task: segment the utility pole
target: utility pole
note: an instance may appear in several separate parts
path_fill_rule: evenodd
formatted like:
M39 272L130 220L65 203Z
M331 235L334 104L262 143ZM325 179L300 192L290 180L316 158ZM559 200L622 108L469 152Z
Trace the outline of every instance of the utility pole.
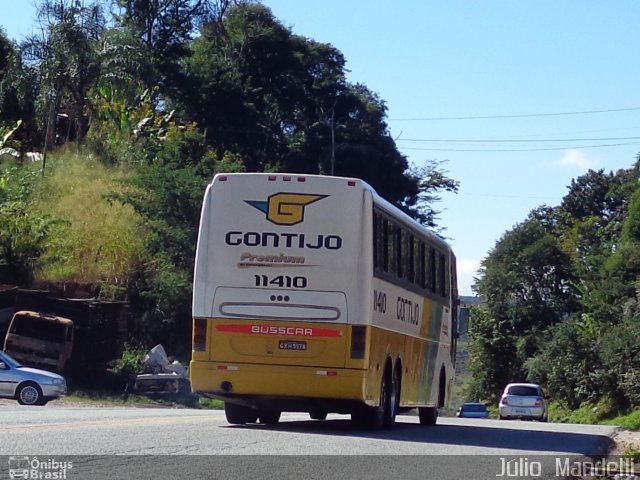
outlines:
M330 175L334 177L335 161L335 106L337 101L337 97L332 108L331 117L331 125L330 123L331 129L331 164Z

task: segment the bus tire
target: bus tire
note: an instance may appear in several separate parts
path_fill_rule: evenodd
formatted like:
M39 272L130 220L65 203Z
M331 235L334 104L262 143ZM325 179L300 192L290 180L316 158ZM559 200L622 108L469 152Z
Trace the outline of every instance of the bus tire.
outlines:
M257 415L250 408L245 406L227 402L224 403L225 416L228 423L242 425L248 423L254 423L257 419Z
M397 369L393 369L393 372L388 375L385 375L387 384L388 382L387 394L385 401L383 421L383 428L390 429L394 427L397 413L399 390L398 392L399 382Z
M314 420L326 420L327 416L327 412L321 411L314 411L309 413L310 418Z
M281 412L277 410L267 410L265 411L260 411L258 414L258 419L260 423L267 425L274 425L278 423L280 419Z
M418 409L420 424L423 425L432 426L436 424L438 415L438 411L436 407L420 407Z
M390 419L388 411L390 392L390 376L387 368L385 373L382 377L381 381L379 405L374 407L363 405L353 410L351 414L352 423L356 426L372 430L379 430L389 423Z

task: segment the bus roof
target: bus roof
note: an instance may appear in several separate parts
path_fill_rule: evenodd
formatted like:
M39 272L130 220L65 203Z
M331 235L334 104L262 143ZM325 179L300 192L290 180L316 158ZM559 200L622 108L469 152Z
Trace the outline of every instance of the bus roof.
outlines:
M308 179L336 182L346 182L348 186L360 188L371 193L373 202L376 206L395 219L399 221L404 225L426 236L441 248L452 254L452 250L449 244L441 237L414 219L399 208L383 198L377 193L373 187L363 180L358 178L348 177L329 176L310 174L282 173L221 173L215 175L210 185L218 181L227 181L227 179L234 177L250 177L263 178L269 181L276 181L280 180L303 183Z

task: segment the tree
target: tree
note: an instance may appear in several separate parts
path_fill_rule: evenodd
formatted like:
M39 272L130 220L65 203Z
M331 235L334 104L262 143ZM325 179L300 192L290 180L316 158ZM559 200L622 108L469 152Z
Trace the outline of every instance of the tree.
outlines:
M27 167L13 165L0 170L0 230L0 283L5 283L28 287L30 283L43 264L42 256L46 249L49 232L55 220L48 215L33 208L31 200L32 194L37 185L37 175Z
M184 94L190 90L190 81L184 74L182 66L190 52L189 45L196 30L196 26L202 22L205 15L216 9L208 1L202 0L115 0L124 11L120 17L120 23L137 38L142 42L149 54L153 69L152 83L159 86L162 94L170 100Z
M389 133L386 121L386 106L379 96L360 84L352 85L346 81L344 55L332 46L295 35L275 19L269 9L259 4L240 4L229 7L221 23L202 27L203 35L193 43L193 54L187 61L187 70L194 87L183 101L186 110L205 131L209 142L221 152L230 151L240 155L247 171L279 170L295 173L330 174L362 178L369 183L384 197L427 225L435 227L437 212L430 203L438 199L437 193L444 190L457 191L457 183L448 178L438 162L428 162L425 167L411 169L405 156L400 153Z
M526 362L529 378L533 381L545 384L553 398L557 399L571 409L576 409L584 402L591 400L597 401L605 390L597 381L601 367L597 350L597 339L590 330L591 319L587 316L581 316L558 324L550 328L545 335L545 341L539 353Z
M171 125L164 131L139 138L135 141L138 158L134 175L125 181L128 192L113 198L133 207L143 218L149 233L145 242L147 259L130 274L128 297L134 310L142 320L140 335L150 343L162 341L165 346L178 354L188 352L190 343L191 303L193 267L203 193L208 182L219 171L232 171L241 169L241 165L231 156L226 156L223 161L217 161L214 154L208 147L202 134L191 124L185 126Z
M477 333L474 339L475 363L481 362L487 370L484 375L490 379L483 386L485 395L490 395L504 386L504 382L522 380L526 373L525 362L538 353L544 342L543 335L547 328L559 323L577 308L578 303L572 286L575 281L572 273L570 257L561 248L555 229L557 223L557 212L553 209L541 208L531 212L528 218L503 236L482 263L481 277L475 285L476 291L486 299L485 314L486 329ZM502 366L511 362L512 366L507 371ZM517 375L509 379L504 376L510 374ZM491 348L498 343L501 348Z
M41 117L46 119L45 123L47 132L46 145L54 144L56 115L61 107L65 109L73 116L77 138L82 140L88 129L87 117L91 106L88 102L87 93L94 84L100 73L97 51L98 42L105 29L106 23L99 0L87 5L70 0L44 0L38 6L38 17L43 25L40 35L34 35L28 38L22 47L25 60L36 65L39 76L39 97Z
M477 378L494 378L508 356L515 355L521 368L517 375L546 384L554 396L571 408L606 397L613 399L620 409L637 404L638 377L627 372L636 370L638 301L637 288L640 272L640 190L636 187L639 176L637 163L632 168L608 173L591 171L573 181L559 207L534 210L524 222L505 234L483 263L482 277L476 284L477 291L487 298L485 312L472 346L472 362ZM487 392L487 381L474 387L481 392ZM500 342L509 346L497 350L490 347ZM497 328L506 324L510 329Z
M22 61L19 48L5 36L4 32L0 29L0 128L5 129L0 135L0 142L4 143L3 147L8 147L8 139L3 137L7 134L7 128L20 124L22 128L12 131L12 145L19 154L30 148L39 141L35 119L35 80L32 69L25 66Z

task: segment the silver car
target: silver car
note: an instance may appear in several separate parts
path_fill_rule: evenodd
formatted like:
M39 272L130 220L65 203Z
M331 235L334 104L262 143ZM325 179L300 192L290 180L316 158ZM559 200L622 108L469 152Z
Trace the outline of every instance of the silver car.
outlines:
M50 400L61 397L66 394L67 388L65 379L60 375L47 371L23 366L18 362L4 352L0 352L0 397L5 398L11 398L16 400L22 405L44 405Z
M499 413L500 419L511 419L513 418L538 420L544 422L548 420L548 415L546 397L540 385L531 383L510 383L505 387L499 403Z

